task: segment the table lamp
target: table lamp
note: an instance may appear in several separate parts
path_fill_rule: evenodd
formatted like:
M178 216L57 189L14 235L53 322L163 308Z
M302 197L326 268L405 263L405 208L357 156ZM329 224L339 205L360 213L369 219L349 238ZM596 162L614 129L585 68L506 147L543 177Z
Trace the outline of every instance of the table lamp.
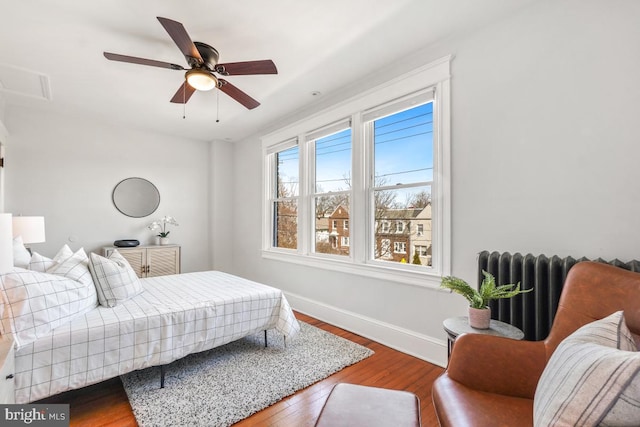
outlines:
M13 229L13 238L21 236L24 244L26 245L34 243L40 243L45 242L45 225L43 216L14 216L12 221Z

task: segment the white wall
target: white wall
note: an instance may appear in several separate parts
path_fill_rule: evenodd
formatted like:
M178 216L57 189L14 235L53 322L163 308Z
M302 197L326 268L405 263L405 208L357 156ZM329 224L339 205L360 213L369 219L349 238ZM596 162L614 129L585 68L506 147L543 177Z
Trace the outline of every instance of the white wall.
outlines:
M453 67L453 177L454 271L469 276L474 272L473 257L482 249L621 259L640 259L640 199L638 195L640 172L637 161L640 157L638 107L640 103L640 56L634 53L640 49L640 3L633 1L544 1L516 18L473 37L456 48L457 59Z
M210 179L211 191L211 204L210 208L211 216L210 220L212 233L210 241L211 253L211 265L214 270L229 271L232 266L232 246L236 244L233 223L234 211L231 203L233 199L233 186L231 180L233 176L233 143L222 141L212 141L211 146Z
M173 215L179 223L179 227L170 227L172 242L182 244L182 266L184 272L209 269L211 260L209 244L210 190L209 174L210 144L202 142L131 130L32 109L13 107L6 111L6 124L11 138L6 148L5 207L7 212L26 215L45 215L47 243L33 244L33 250L51 257L66 242L73 250L83 246L86 251L96 251L118 239L132 238L149 244L154 234L145 227L152 221L165 215ZM160 206L154 214L145 218L130 218L120 213L113 205L111 197L114 186L126 177L143 177L155 184L161 195Z
M526 11L475 33L434 45L406 60L405 66L423 64L447 54L456 55L452 65L452 248L453 274L475 283L477 254L482 249L622 259L640 259L640 200L638 196L640 145L640 121L637 117L640 100L640 31L640 3L630 0L550 0L536 2ZM441 364L446 360L442 319L466 313L463 298L434 290L261 259L260 200L262 187L260 142L256 136L234 146L234 228L237 238L233 253L233 272L287 290L294 307Z

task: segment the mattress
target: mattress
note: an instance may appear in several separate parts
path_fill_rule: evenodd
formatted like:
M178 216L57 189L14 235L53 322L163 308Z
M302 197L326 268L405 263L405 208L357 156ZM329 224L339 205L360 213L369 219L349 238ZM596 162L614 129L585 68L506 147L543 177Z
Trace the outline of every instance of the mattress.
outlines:
M260 331L274 328L291 340L298 332L300 327L283 293L278 289L218 271L201 272L141 279L144 290L141 294L113 308L101 306L56 328L49 334L19 349L16 353L15 397L17 403L27 403L69 390L87 386L135 370L169 363L190 354L214 348Z

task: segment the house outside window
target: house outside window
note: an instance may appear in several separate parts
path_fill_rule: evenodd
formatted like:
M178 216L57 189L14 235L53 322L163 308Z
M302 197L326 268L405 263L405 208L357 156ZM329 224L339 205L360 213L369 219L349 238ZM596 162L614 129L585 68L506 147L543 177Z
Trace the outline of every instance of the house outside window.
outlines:
M450 273L449 142L450 135L449 108L449 57L424 67L394 87L393 94L384 101L385 88L378 89L344 104L338 109L330 109L264 137L263 146L265 157L265 194L269 194L269 215L264 217L263 257L276 259L410 283L438 287L441 276ZM298 175L289 172L283 160L294 151ZM287 146L279 141L287 141L286 136L297 141L298 145ZM413 87L414 91L399 95L398 87ZM419 263L406 258L415 254L421 259ZM420 88L415 86L430 81L432 85ZM343 261L335 265L333 259ZM284 239L291 234L296 238Z
M330 250L316 242L316 252L334 255L340 255L349 256L349 230L339 225L344 223L344 218L349 218L349 212L345 204L339 204L329 216L332 226L329 233L330 246ZM339 219L333 219L335 218L341 218Z

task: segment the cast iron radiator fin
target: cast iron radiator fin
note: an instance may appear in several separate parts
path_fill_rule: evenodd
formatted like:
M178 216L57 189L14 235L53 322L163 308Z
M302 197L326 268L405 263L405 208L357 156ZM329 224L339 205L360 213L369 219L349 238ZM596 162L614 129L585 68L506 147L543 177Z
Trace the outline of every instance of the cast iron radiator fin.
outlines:
M566 257L538 255L514 253L516 254L484 251L478 255L478 287L483 279L483 270L492 274L495 278L498 285L520 282L521 289L535 288L532 292L520 295L510 299L495 300L490 303L492 318L515 326L523 330L525 335L525 340L535 341L545 339L549 333L557 308L562 289L569 270L577 263L589 260L584 257L577 259ZM640 261L636 260L625 263L617 259L606 261L599 258L593 261L605 263L636 272L640 272Z

